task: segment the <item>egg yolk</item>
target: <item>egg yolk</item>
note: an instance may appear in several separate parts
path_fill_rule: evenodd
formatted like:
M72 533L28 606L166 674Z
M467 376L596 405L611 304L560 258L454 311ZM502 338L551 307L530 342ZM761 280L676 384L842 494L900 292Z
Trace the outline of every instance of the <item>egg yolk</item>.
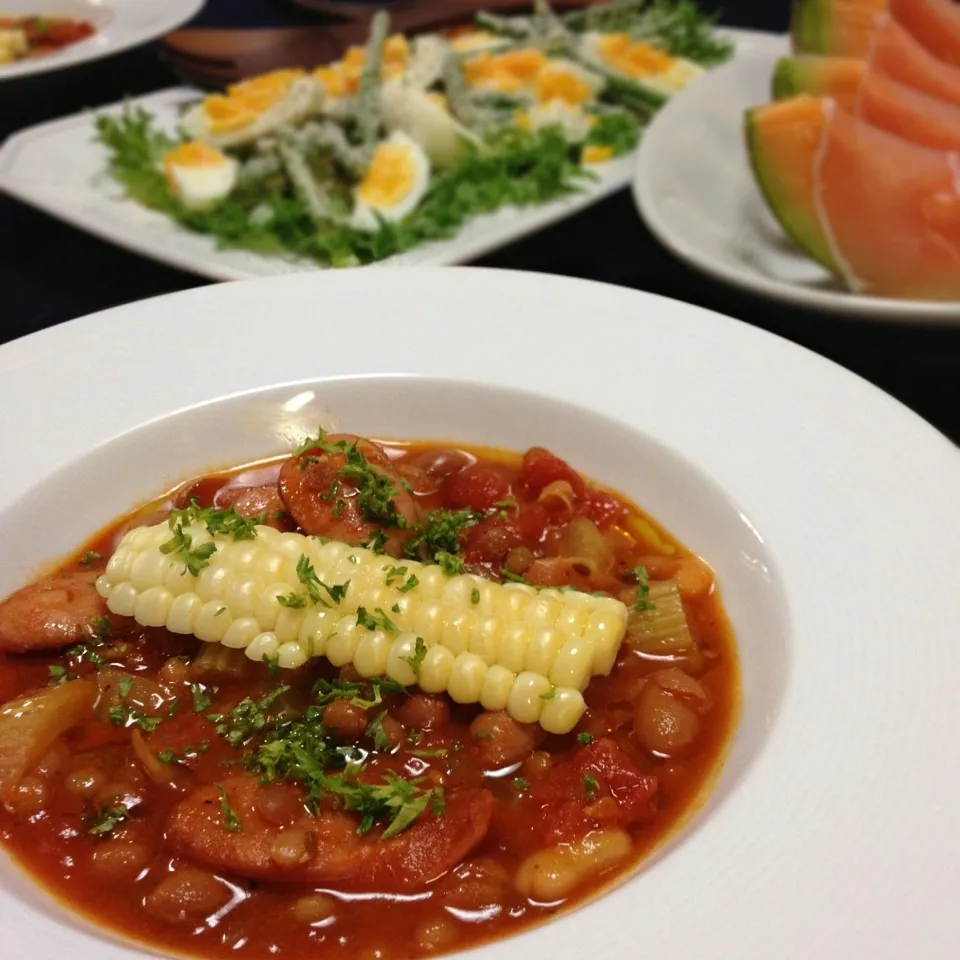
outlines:
M584 147L581 153L581 162L584 164L597 164L605 162L612 158L613 154L612 148L608 146L591 145Z
M211 95L204 102L204 110L210 131L214 133L226 133L249 125L261 114L277 104L286 96L294 82L305 74L300 70L279 70L229 86L226 95Z
M416 170L414 160L408 147L402 145L385 143L379 146L367 172L357 191L358 201L375 208L389 208L397 205L409 194L414 184Z
M195 140L180 145L167 153L163 159L163 167L171 192L177 194L177 187L173 174L174 167L197 169L205 167L214 167L223 165L227 158L220 151L199 140Z
M313 73L314 78L319 82L324 84L328 96L336 98L344 96L348 92L346 79L340 64L326 67L317 68Z
M559 100L572 106L578 106L591 100L592 96L591 88L579 77L570 72L559 70L550 70L542 72L537 81L536 90L537 99L542 103L547 103L554 100Z
M523 49L493 56L485 52L467 61L464 66L464 77L469 86L486 86L504 93L515 93L530 85L538 76L546 64L546 56L539 51L532 49Z
M486 32L478 31L471 31L462 33L456 36L450 41L450 45L453 51L459 53L464 53L482 48L498 40L494 35Z
M410 55L409 44L405 36L399 34L391 36L385 41L382 60L381 79L385 81L401 76L405 73ZM366 49L362 47L350 47L340 63L332 65L335 69L339 68L344 79L345 93L354 94L358 91L360 79L366 62Z
M667 71L675 61L665 53L641 42L632 42L628 34L611 34L601 38L599 44L599 52L603 61L617 71L631 77L644 77L658 75Z

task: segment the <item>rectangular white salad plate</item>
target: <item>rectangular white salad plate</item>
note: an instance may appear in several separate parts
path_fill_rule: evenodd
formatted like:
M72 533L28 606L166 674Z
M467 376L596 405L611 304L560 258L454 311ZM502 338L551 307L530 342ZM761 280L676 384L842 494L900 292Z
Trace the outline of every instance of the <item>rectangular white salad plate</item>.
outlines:
M215 238L186 230L163 215L125 198L123 188L108 175L106 150L94 140L93 113L85 112L22 130L0 146L0 190L71 225L144 256L216 280L232 280L319 269L313 261L218 247ZM454 238L425 244L371 266L450 265L468 262L580 211L630 184L635 157L625 156L594 168L597 180L585 182L580 193L536 207L509 207L470 220ZM188 86L168 89L126 101L126 105L142 108L154 115L162 128L174 130L180 107L202 95ZM782 40L775 35L747 30L719 30L735 42L737 53L751 51ZM125 107L124 102L100 109L96 113L119 114Z

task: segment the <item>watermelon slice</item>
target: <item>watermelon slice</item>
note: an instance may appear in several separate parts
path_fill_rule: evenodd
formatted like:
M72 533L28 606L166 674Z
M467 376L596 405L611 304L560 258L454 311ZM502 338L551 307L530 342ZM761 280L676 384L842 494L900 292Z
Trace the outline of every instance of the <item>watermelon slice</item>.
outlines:
M774 95L778 100L804 94L831 97L845 110L873 125L919 145L940 149L960 150L960 107L927 96L878 73L868 70L865 61L840 58L801 57L781 59L774 73Z
M831 99L802 96L749 111L746 118L747 146L757 181L776 219L805 252L843 279L852 290L887 296L938 299L960 299L960 155L921 147L870 126L841 109Z
M794 53L854 57L864 57L868 54L877 23L877 18L887 12L888 0L795 0L792 17L791 32Z
M934 56L952 65L960 67L960 7L952 0L889 0L889 10L894 19Z

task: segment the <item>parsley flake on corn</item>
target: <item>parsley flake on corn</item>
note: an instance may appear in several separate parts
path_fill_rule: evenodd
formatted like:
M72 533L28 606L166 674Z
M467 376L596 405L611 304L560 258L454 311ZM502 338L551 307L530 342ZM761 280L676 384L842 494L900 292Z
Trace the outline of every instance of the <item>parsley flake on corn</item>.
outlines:
M401 576L395 558L362 548L257 526L253 537L237 538L204 517L179 525L180 541L189 543L189 551L171 550L168 523L132 529L124 536L96 584L112 613L243 651L254 661L268 659L289 670L299 667L312 657L324 656L337 667L351 663L362 677L386 677L405 686L417 684L428 693L446 693L457 703L478 703L488 710L505 710L518 722L538 723L550 733L566 733L576 725L586 708L582 694L592 676L611 671L626 630L628 609L616 599L517 583L497 583L438 564L404 560ZM199 551L206 561L200 569L189 559Z

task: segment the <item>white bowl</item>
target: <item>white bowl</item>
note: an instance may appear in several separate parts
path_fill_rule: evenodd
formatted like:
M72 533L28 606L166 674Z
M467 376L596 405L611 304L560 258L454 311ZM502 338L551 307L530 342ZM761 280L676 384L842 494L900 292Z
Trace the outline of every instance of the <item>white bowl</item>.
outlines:
M960 647L953 637L960 613L955 577L960 564L960 456L952 445L900 404L834 365L766 333L686 305L582 281L472 269L367 273L354 271L220 285L135 304L43 332L0 348L0 401L8 414L0 425L0 541L9 560L0 567L0 591L14 588L44 563L129 506L190 474L281 451L320 420L364 433L523 447L544 443L596 478L626 492L715 566L742 657L745 704L733 749L711 800L693 823L631 880L582 909L528 933L478 949L478 958L524 960L533 952L565 960L643 950L663 960L824 960L954 959L960 930L956 901L960 830L949 800L960 790ZM77 960L131 960L143 953L78 925L11 867L0 867L0 916L7 921L3 960L69 955Z

